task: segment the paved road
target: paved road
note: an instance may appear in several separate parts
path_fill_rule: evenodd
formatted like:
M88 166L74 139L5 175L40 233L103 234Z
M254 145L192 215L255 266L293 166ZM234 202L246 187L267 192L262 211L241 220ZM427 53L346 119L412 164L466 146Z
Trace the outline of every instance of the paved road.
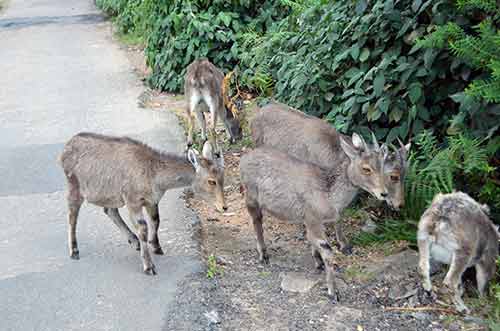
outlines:
M135 136L162 150L181 152L184 140L182 131L173 115L137 108L137 98L142 89L125 55L110 37L110 29L90 0L10 0L7 10L0 15L0 211L0 330L160 330L172 304L178 284L188 275L201 270L201 265L196 253L196 243L191 238L191 225L196 218L179 199L180 190L168 193L160 206L162 217L160 236L166 255L162 257L154 256L159 275L153 278L142 274L139 254L130 248L119 232L98 207L86 205L82 208L77 231L81 260L73 261L68 256L66 238L66 213L64 180L56 160L64 142L79 131L86 131Z

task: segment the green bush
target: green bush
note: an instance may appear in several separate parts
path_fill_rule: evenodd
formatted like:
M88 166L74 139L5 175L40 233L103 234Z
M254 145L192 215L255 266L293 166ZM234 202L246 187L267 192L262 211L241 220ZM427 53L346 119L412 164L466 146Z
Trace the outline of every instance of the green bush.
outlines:
M193 60L202 57L208 57L213 63L222 68L230 70L238 63L241 50L237 38L238 34L250 30L262 33L275 21L287 15L288 7L283 5L278 1L261 0L257 1L242 0L234 1L201 1L186 1L176 0L164 5L158 13L156 21L148 38L146 52L148 64L153 70L149 83L156 88L172 91L181 91L183 87L183 79L186 68Z
M420 132L425 128L434 128L440 139L446 135L446 130L458 120L459 109L470 113L466 126L474 128L475 134L485 136L499 118L498 106L496 112L480 112L481 103L464 97L460 94L473 77L470 66L447 51L441 51L415 43L427 30L456 18L461 14L450 2L377 0L369 3L363 0L314 5L304 10L296 17L290 17L278 23L264 35L255 34L245 35L247 49L241 55L243 71L252 83L252 76L266 75L266 85L274 87L274 94L277 99L314 115L324 117L343 132L357 131L367 135L371 129L380 138L391 142L396 138L406 139Z
M454 22L450 22L436 27L432 26L433 32L416 43L422 47L446 50L458 61L463 61L468 65L467 70L462 73L462 77L468 84L464 92L458 93L451 98L460 104L459 112L453 118L448 132L453 133L466 130L492 133L498 131L499 125L498 119L500 96L500 34L497 27L500 23L500 8L495 0L457 0L457 7L462 15L456 17Z

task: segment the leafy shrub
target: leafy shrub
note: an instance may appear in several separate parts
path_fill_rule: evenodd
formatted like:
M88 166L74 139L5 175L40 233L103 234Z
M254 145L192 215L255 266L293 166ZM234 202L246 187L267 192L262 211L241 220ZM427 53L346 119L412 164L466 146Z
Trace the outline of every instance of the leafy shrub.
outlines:
M109 15L112 16L116 27L121 34L129 34L137 36L141 39L145 39L150 32L152 27L152 22L154 22L156 18L155 14L159 4L156 0L96 0L96 5Z
M149 81L153 87L173 91L180 91L183 86L183 79L187 65L197 58L207 57L216 65L222 68L231 69L239 62L240 46L237 40L237 34L249 30L264 32L275 20L280 19L288 13L288 7L282 6L280 2L266 0L254 1L245 0L231 1L220 0L216 1L183 1L177 0L169 2L163 6L148 38L146 52L147 60L153 71Z
M495 122L490 113L479 112L481 104L460 95L472 77L471 67L448 52L424 47L413 42L434 26L451 20L459 15L459 11L448 2L379 0L370 2L359 0L354 2L346 1L309 6L296 16L291 15L273 26L266 34L250 33L241 36L245 41L245 51L241 55L241 65L251 84L253 75L266 75L266 86L274 86L274 94L277 99L314 115L324 117L343 132L357 131L367 135L372 129L379 139L385 138L389 143L398 137L405 139L420 132L425 128L434 128L440 138L445 136L451 120L458 121L457 115L459 108L472 114L465 125L475 128L475 134L484 136Z
M458 0L457 5L462 15L457 17L455 22L449 22L434 28L434 32L417 42L422 47L446 50L458 61L462 61L468 64L467 70L462 73L462 78L468 82L465 93L458 93L451 98L460 104L459 112L455 115L449 129L449 133L461 131L470 126L465 120L480 120L478 125L474 125L471 129L484 131L489 130L490 134L499 129L498 119L500 96L500 35L497 27L500 23L500 9L495 0Z

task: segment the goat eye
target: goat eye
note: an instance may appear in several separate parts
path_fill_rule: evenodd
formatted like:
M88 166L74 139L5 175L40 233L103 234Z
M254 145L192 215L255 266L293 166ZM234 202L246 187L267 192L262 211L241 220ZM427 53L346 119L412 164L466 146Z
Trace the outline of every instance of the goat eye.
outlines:
M400 178L398 175L391 175L390 178L392 181L397 182L401 179Z
M363 167L362 170L365 175L370 175L372 172L371 168L365 167Z
M214 186L216 185L216 181L212 180L208 180L209 185Z

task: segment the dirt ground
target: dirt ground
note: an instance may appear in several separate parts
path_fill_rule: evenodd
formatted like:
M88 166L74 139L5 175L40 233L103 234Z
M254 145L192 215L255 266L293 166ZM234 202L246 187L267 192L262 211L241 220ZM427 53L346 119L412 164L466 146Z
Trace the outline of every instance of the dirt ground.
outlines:
M328 297L323 273L315 270L308 243L305 238L303 225L291 224L268 217L264 218L264 234L270 258L270 265L263 265L258 262L254 232L239 189L239 158L251 147L239 145L231 146L225 143L225 188L228 211L222 214L217 212L205 203L186 194L186 203L199 214L200 253L207 259L207 270L186 279L178 294L178 309L166 317L166 330L323 330L327 331L400 330L450 330L489 330L481 318L459 316L443 303L439 304L422 291L416 268L418 255L405 242L401 242L364 248L355 246L352 255L347 256L335 251L339 272L336 282L340 292L339 302L334 302ZM139 99L140 104L154 111L174 111L185 122L184 99L180 96L147 90ZM147 68L140 48L127 47L137 73L141 77L147 77ZM359 231L366 219L348 216L342 219L348 237ZM243 114L247 122L257 108L254 103L248 103ZM443 275L443 269L435 277L434 283L438 284ZM220 137L226 137L221 129Z

